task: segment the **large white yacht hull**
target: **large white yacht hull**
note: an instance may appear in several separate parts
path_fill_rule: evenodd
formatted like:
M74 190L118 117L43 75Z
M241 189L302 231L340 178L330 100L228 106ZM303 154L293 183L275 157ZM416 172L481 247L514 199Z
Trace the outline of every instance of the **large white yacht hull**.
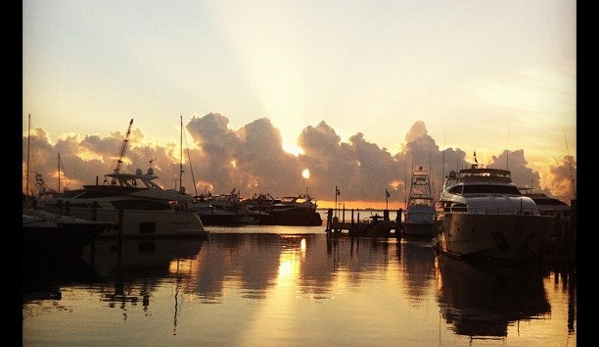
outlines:
M435 239L436 246L439 251L455 257L467 259L475 259L498 263L511 263L537 259L540 254L544 237L550 232L551 224L551 218L544 216L522 215L500 215L456 213L449 213L444 215L439 233Z
M118 227L105 230L98 238L157 238L180 237L188 236L191 237L202 237L208 235L201 220L197 213L186 211L164 210L122 210L110 209L106 210L100 209L94 210L87 208L70 207L68 215L82 219L103 221L112 223ZM56 209L50 212L63 214L66 212ZM48 211L50 208L43 208Z

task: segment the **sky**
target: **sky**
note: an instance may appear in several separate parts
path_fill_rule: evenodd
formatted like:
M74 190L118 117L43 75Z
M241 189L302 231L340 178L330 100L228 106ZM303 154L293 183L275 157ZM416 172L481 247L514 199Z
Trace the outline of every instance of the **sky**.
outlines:
M385 190L391 191L391 207L404 202L410 170L417 165L430 169L436 190L448 169L469 166L476 151L478 164L511 169L520 186L533 185L567 202L576 196L576 0L493 1L221 1L34 1L23 1L23 147L24 186L31 186L38 171L52 189L60 188L57 180L73 189L111 171L120 153L130 120L134 118L124 161L125 169L154 167L163 186L170 188L178 185L180 161L185 163L184 185L188 192L228 193L234 186L248 196L263 192L281 196L309 192L324 203L333 200L337 185L345 202L360 201L375 205L385 201ZM181 122L184 126L185 142L181 145ZM57 156L64 167L59 176ZM301 176L306 168L311 176Z

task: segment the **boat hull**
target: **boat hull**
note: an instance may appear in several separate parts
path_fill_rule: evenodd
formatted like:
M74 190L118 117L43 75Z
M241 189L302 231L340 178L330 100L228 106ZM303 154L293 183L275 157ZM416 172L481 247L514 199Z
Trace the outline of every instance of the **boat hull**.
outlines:
M207 233L201 220L197 213L186 211L164 210L142 210L90 209L75 207L69 208L69 215L75 217L88 220L106 221L111 223L116 226L105 230L98 238L158 238L181 237L207 237ZM48 212L58 213L61 211L57 210Z
M261 219L261 224L266 225L274 225L297 226L322 226L322 219L319 213L315 209L301 208L287 208L285 209L272 209L268 211L270 217Z
M104 224L81 223L77 224L76 223L57 225L52 227L31 225L22 227L22 238L24 255L28 256L41 254L52 255L61 255L74 254L80 252L82 248L101 234L105 229Z
M436 212L433 206L425 205L410 205L405 212L405 217L402 228L402 232L404 236L429 237L433 237L434 233L434 224Z
M447 214L443 217L439 234L435 238L435 246L439 251L458 258L476 260L494 263L519 263L537 259L540 255L544 238L550 231L552 219L544 216L522 215L498 215L456 213L454 214Z
M425 237L430 238L434 236L434 223L404 223L402 227L402 233L404 236Z

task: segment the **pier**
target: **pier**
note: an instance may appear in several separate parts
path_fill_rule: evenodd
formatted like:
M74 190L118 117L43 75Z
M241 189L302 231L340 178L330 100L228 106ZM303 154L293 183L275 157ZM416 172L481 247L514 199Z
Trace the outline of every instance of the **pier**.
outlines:
M326 226L325 231L330 235L342 235L370 237L401 237L401 232L402 228L401 221L401 217L403 213L402 209L397 210L396 216L395 220L391 220L389 210L383 210L383 215L376 213L370 216L369 220L360 219L360 212L354 209L350 210L351 216L350 221L345 221L345 209L340 220L335 214L333 209L328 209L327 213Z

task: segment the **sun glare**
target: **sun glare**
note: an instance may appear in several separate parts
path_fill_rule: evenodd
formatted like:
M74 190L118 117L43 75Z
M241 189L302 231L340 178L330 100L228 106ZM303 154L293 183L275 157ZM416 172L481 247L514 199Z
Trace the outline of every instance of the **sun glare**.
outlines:
M285 141L283 141L283 150L288 153L298 156L305 153L303 149L302 148L295 145L291 145L289 144Z
M310 177L310 173L309 169L305 168L307 169L305 169L302 171L302 175L305 179L309 179Z

